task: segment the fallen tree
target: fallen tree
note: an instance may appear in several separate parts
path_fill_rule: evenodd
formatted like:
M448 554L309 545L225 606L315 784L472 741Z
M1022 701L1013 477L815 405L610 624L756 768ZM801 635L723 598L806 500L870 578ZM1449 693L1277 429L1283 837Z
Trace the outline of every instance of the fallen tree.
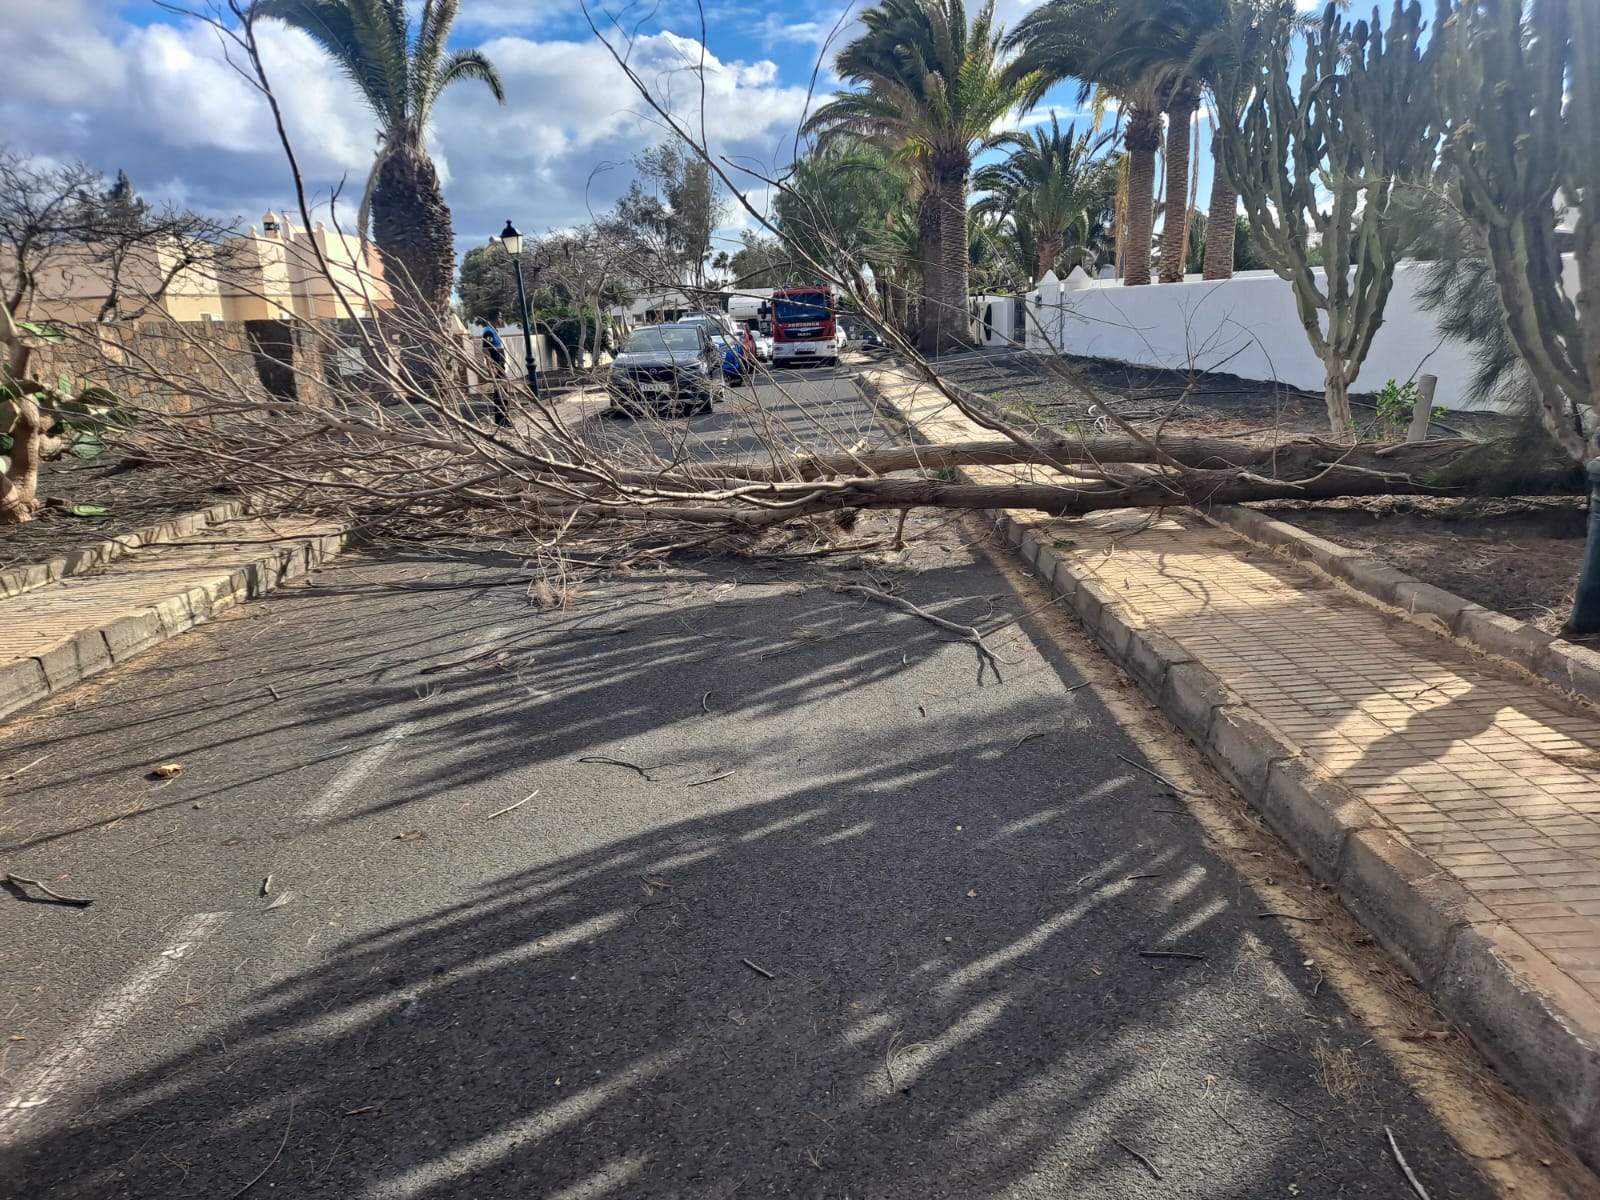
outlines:
M478 533L526 543L556 555L578 538L630 548L641 540L755 535L786 523L861 510L1026 509L1062 516L1126 507L1166 508L1261 500L1464 493L1481 444L1459 439L1406 444L1348 443L1312 437L1241 438L1168 436L1164 421L1135 423L1060 367L1061 392L1093 400L1113 434L1083 438L1015 421L997 406L941 378L878 310L876 290L850 278L832 277L834 286L898 349L907 371L994 438L929 446L899 445L866 407L851 415L771 378L786 402L781 406L736 398L722 440L739 451L713 453L667 418L614 426L571 397L600 394L603 377L581 375L565 400L485 375L473 342L424 313L381 309L354 280L322 264L329 293L343 302L349 319L339 325L302 321L297 342L309 355L287 368L302 386L273 388L220 360L201 343L205 329L172 323L173 338L194 340L194 353L147 360L125 349L118 370L186 400L181 411L146 405L140 427L141 453L213 480L220 474L271 504L333 516L358 527ZM278 108L257 52L250 10L236 4L211 18L273 111ZM659 102L618 53L617 60L665 125L675 131L759 223L766 221L681 117ZM1016 478L990 484L949 478L954 469L985 466L1019 467ZM1565 466L1533 471L1539 485L1560 488ZM293 180L305 224L314 219L299 175ZM517 410L509 428L494 423L500 400ZM361 360L360 372L332 368L353 355ZM429 369L414 371L419 346L428 351Z

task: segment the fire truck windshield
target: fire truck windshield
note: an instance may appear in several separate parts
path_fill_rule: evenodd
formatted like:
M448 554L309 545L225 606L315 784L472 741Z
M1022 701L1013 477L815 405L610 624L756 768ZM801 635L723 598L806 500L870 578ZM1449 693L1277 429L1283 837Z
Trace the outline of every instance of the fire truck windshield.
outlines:
M831 311L827 296L823 293L801 293L776 298L774 306L776 321L787 324L822 321L829 317Z

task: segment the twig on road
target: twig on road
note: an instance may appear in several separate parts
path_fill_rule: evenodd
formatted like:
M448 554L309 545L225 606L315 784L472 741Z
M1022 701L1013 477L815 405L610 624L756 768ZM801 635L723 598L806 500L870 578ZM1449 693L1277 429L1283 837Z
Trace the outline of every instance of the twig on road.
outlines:
M776 978L775 974L754 963L748 958L741 959L742 964L758 974L769 980L773 980Z
M958 639L973 646L980 656L980 678L982 665L987 665L1000 681L999 661L983 640L983 636L975 627L962 625L939 616L903 598L882 590L859 584L839 583L834 586L840 591L857 593L893 606L956 635Z
M1116 757L1127 764L1161 782L1178 794L1206 798L1208 793L1198 792L1184 788L1162 775L1150 769L1119 753Z
M2 777L6 780L14 780L29 770L50 758L53 752L49 752L38 757L27 764L10 772Z
M1158 1181L1163 1179L1162 1173L1148 1158L1119 1139L1115 1135L1111 1135L1111 1140L1130 1155L1139 1161Z
M535 789L532 793L525 797L521 800L494 812L489 815L485 820L492 820L500 816L519 808L535 797L539 794L539 789Z
M1141 957L1161 959L1173 959L1203 961L1208 961L1207 956L1199 953L1174 951L1142 950L1138 952Z
M701 698L701 705L703 712L710 716L710 711L708 704L709 698L712 692L707 690Z
M1278 918L1313 923L1321 923L1325 918L1313 916L1306 916L1290 913L1271 911L1267 911L1257 914L1258 919Z
M654 782L656 778L649 773L653 768L645 768L629 762L606 756L584 756L576 760L581 763L619 766L635 771L644 779Z
M1411 1168L1401 1151L1391 1128L1386 1125L1384 1130L1396 1162L1410 1185L1420 1200L1430 1200L1428 1193Z
M273 1156L257 1175L229 1196L227 1200L235 1200L247 1192L265 1177L279 1159L287 1142L292 1123L294 1107L294 1100L291 1096L289 1103L287 1118L282 1138Z
M41 881L7 872L4 877L5 885L20 899L35 903L51 903L68 906L86 908L93 903L93 899L71 897L56 892ZM25 886L30 886L42 893L44 898L33 897L21 890Z
M730 777L736 773L736 770L729 770L705 779L691 782L685 786L689 787L695 787L720 781Z
M275 873L269 872L264 878L260 887L260 895L264 897L269 894L275 877Z

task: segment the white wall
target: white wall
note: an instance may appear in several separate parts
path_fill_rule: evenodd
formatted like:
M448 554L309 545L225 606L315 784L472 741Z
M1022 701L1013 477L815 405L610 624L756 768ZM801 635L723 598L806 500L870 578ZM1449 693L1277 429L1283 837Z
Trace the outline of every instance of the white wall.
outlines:
M1289 284L1270 272L1243 272L1226 281L1205 282L1194 276L1182 283L1125 288L1119 282L1091 280L1076 270L1063 282L1048 274L1029 298L1028 348L1043 353L1059 352L1171 369L1195 368L1264 381L1277 381L1318 393L1324 388L1324 369L1310 348ZM1424 264L1400 263L1381 326L1354 386L1358 392L1377 391L1391 378L1404 382L1426 372L1439 377L1435 404L1463 410L1474 365L1469 344L1441 339L1432 314L1421 311L1415 296L1423 281ZM1574 267L1566 260L1569 294L1575 294Z

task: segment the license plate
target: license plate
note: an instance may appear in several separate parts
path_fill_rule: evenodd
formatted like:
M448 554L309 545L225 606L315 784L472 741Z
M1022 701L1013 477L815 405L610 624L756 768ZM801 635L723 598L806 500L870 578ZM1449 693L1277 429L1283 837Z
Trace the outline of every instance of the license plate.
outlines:
M637 386L641 392L650 393L664 392L670 390L670 385L664 382L650 381L641 381Z

